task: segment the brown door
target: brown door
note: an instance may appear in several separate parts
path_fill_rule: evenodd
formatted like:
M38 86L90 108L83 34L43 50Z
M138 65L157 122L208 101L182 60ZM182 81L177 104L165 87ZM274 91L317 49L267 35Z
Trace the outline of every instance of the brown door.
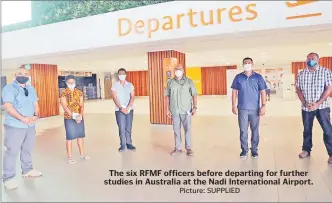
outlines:
M112 83L112 78L110 73L109 75L105 75L104 80L104 91L105 99L112 99L111 93Z

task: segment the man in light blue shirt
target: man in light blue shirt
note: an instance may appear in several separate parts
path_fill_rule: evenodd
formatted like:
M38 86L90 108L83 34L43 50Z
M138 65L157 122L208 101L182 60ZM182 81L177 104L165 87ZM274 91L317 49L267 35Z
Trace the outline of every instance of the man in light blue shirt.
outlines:
M115 113L118 126L119 130L120 144L119 152L123 152L126 148L130 150L134 150L137 149L133 146L131 136L132 131L133 113L134 113L133 106L135 96L134 93L134 87L131 83L126 81L126 74L127 74L126 70L122 68L118 70L119 81L113 85L112 90L112 97L115 104Z
M16 159L19 152L20 154L21 165L23 177L40 177L42 173L33 169L31 154L35 143L35 122L37 121L39 114L38 98L35 89L31 86L26 84L29 79L29 71L26 69L21 67L17 69L15 76L15 80L13 83L6 85L2 91L2 98L4 103L5 115L4 125L5 137L4 143L5 147L5 151L3 161L3 180L5 188L10 189L14 189L18 186L14 178L16 174Z

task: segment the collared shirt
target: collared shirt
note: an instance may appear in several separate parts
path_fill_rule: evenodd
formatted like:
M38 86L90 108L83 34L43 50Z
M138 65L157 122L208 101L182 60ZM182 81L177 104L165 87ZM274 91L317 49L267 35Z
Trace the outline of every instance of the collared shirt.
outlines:
M38 101L38 98L35 90L32 86L28 85L25 87L28 92L28 96L25 95L25 92L23 87L21 87L17 81L15 81L5 86L2 91L2 98L4 103L11 103L18 113L25 117L30 117L34 116L35 112L35 108L34 103ZM17 128L26 128L33 127L36 125L34 124L28 124L30 125L25 124L21 121L13 117L7 112L5 112L5 116L4 125L6 125Z
M76 88L72 91L68 88L67 88L61 93L61 97L65 97L67 102L67 106L73 114L74 113L80 113L81 111L80 98L83 97L83 92L80 90ZM67 119L72 119L72 117L66 112L64 112L64 118Z
M123 85L122 86L119 80L118 82L113 85L111 90L116 92L118 100L121 106L121 107L126 108L129 104L131 98L131 94L134 90L134 85L133 87L132 83L125 81L125 84ZM115 104L115 111L119 111L119 109ZM134 107L131 107L131 111L133 108Z
M260 93L262 90L266 90L267 88L265 81L261 75L257 73L254 72L248 77L244 72L237 75L236 76L233 81L231 88L235 90L238 90L238 108L242 110L256 110L260 108Z
M170 97L170 110L173 115L188 114L189 110L190 112L192 108L192 97L198 94L195 86L192 80L184 76L183 75L182 79L178 80L175 78L168 81L166 90L165 95Z
M266 81L267 89L271 89L272 86L270 81L266 80L268 81Z
M330 86L332 85L332 74L330 70L326 68L319 66L315 71L311 72L310 72L308 68L305 69L300 72L299 73L297 77L296 83L296 87L300 88L304 97L306 103L313 103L319 101L319 100L323 93L325 89L325 87ZM329 107L330 105L330 97L329 97L317 108L320 109L324 109ZM309 111L309 109L303 105L302 106L302 110L307 111Z

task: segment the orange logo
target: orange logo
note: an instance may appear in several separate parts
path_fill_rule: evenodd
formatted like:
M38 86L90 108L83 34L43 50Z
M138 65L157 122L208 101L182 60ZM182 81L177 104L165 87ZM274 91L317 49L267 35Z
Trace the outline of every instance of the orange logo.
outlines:
M308 4L317 2L317 0L304 1L298 0L299 1L286 2L287 7L292 8L298 7L301 6ZM321 13L312 13L310 14L305 14L293 16L286 17L287 20L302 18L306 18L311 17L320 16L323 14Z

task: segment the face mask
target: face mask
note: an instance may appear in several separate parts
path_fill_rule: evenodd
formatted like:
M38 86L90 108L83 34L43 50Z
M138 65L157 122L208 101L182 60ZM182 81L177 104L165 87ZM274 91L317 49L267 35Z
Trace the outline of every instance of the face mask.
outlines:
M119 75L119 79L120 81L124 81L126 79L126 75Z
M179 78L183 76L183 71L179 70L177 70L176 69L175 76Z
M17 76L16 79L17 82L21 84L24 84L28 82L29 81L29 77L23 76Z
M68 88L72 90L76 87L76 84L67 84Z
M252 64L245 64L243 65L244 71L248 72L252 70Z
M316 66L317 65L317 61L315 60L311 60L313 59L307 61L307 66L310 68L312 68Z

